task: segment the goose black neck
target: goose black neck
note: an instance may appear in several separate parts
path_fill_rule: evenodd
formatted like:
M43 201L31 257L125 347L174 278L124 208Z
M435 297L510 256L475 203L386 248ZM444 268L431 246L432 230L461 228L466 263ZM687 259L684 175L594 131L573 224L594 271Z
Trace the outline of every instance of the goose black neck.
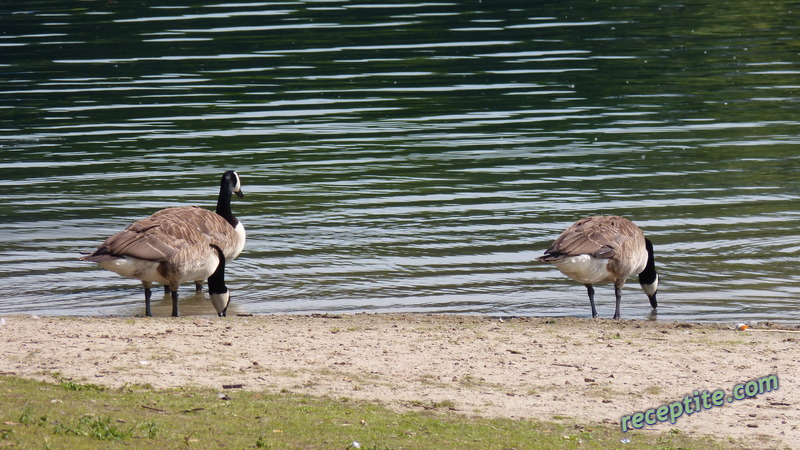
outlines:
M648 254L647 261L646 265L644 269L639 275L639 282L642 284L650 284L654 283L657 279L657 273L655 267L654 260L654 256L653 245L649 239L645 239L645 246Z
M239 222L233 214L231 208L231 198L233 189L230 182L224 175L222 179L216 210L216 213L225 219L231 226L235 228Z
M225 284L224 274L225 266L225 257L223 251L218 247L214 245L210 246L217 252L219 262L215 271L208 277L208 286L210 294L223 294L228 291L228 290Z

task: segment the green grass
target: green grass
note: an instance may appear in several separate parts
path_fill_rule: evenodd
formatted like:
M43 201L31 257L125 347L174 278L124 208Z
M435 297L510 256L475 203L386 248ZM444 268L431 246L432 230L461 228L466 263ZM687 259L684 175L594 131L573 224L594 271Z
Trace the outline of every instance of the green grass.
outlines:
M677 433L621 433L616 426L580 424L570 421L539 422L524 420L472 418L452 413L450 403L429 404L417 411L398 413L372 403L347 399L318 398L287 393L270 393L235 390L223 392L193 388L158 390L145 386L129 386L119 389L108 389L95 385L70 382L44 383L8 376L0 376L0 447L69 449L80 448L347 448L357 442L362 449L495 448L652 448L714 448L716 444L707 439L693 438ZM629 438L631 443L620 443L623 438Z

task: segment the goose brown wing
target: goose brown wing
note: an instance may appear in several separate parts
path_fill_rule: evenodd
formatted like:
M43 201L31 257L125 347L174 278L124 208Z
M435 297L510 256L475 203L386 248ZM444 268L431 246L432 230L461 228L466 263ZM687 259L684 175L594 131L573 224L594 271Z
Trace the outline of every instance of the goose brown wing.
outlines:
M629 228L628 223L633 224L620 217L610 216L608 217L588 217L578 221L562 233L545 253L554 257L566 257L587 254L597 258L612 258L621 244L630 238L634 230Z
M220 215L207 209L195 206L185 207L169 208L155 213L151 217L164 223L165 232L184 239L191 244L202 243L208 245L213 245L222 249L228 259L231 252L228 250L235 234L234 228Z
M181 239L190 245L196 244L213 245L222 249L227 259L232 261L235 251L235 230L223 217L212 211L196 206L169 208L154 213L151 218L160 222L164 233Z
M98 262L120 257L131 257L151 261L164 261L176 253L180 244L170 236L163 234L162 224L150 217L134 223L124 230L108 238L93 254L82 259Z
M218 215L208 210L198 207L177 207L160 210L147 218L137 221L124 230L110 237L100 246L96 252L81 259L98 262L119 257L130 257L151 261L166 261L185 247L200 244L211 244L219 246L226 236L226 232L233 233L232 227Z
M614 256L614 248L609 245L599 236L594 233L586 234L573 230L566 230L545 253L555 256L566 257L587 254L599 258L610 258Z

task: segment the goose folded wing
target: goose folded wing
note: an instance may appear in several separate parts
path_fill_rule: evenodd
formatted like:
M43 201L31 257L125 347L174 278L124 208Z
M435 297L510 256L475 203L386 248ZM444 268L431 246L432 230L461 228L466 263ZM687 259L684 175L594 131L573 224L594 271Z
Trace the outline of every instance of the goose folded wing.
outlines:
M154 232L159 226L144 228L131 226L127 229L109 238L101 247L108 255L119 257L131 257L143 260L154 261L165 261L177 252L181 242L173 237Z
M234 229L224 218L212 211L196 206L169 208L153 214L150 219L157 221L162 228L162 232L181 237L191 243L198 243L211 236L212 244L217 245L216 239L228 240L234 233Z
M590 230L576 229L574 230L568 230L561 235L545 253L555 256L565 257L583 255L590 255L596 258L612 258L616 253L616 249L620 243L608 239L607 235L600 230Z

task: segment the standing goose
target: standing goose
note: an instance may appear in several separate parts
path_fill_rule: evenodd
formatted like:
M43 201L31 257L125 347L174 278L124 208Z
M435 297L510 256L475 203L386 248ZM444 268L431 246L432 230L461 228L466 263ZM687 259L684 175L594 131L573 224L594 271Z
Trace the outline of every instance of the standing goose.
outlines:
M597 317L594 301L594 293L593 284L610 282L614 284L616 299L615 320L620 318L621 288L629 277L638 274L640 285L649 299L652 308L657 308L656 294L658 287L658 276L655 269L652 243L644 237L643 232L630 220L617 216L595 216L581 219L565 230L537 261L552 262L562 273L586 286L590 302L593 318Z
M226 171L222 177L216 213L196 206L167 208L132 224L124 230L108 238L94 253L84 256L81 260L96 262L102 267L124 277L141 279L145 292L146 316L152 316L150 304L152 282L162 283L170 288L172 299L172 317L178 317L178 297L177 290L180 284L189 281L201 282L215 273L220 266L224 268L225 260L230 261L240 254L245 244L245 233L243 225L233 216L231 209L231 195L236 194L239 198L243 198L240 178L235 171ZM227 302L216 301L212 294L212 301L219 315L224 315Z

